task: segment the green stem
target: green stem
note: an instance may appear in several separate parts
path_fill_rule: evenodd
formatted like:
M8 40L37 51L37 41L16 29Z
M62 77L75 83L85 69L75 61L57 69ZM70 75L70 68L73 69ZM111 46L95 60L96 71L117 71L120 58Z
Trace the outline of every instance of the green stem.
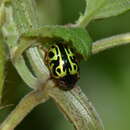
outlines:
M91 18L90 16L90 19L87 15L87 11L86 9L84 15L79 17L78 21L77 21L75 26L76 26L80 27L78 26L83 27L87 26L87 25L89 22Z
M96 13L94 12L92 12L92 13L88 15L87 9L86 8L84 15L79 17L79 18L75 25L77 27L86 27L92 19L94 14Z
M24 118L30 111L31 113L31 110L39 104L45 102L49 98L44 88L46 86L43 86L37 90L34 90L24 97L16 107L9 115L6 119L0 126L0 130L13 130Z
M100 0L100 1L95 7L90 7L92 8L95 8L93 9L92 9L91 10L89 6L93 3L90 2L89 4L88 0L86 0L86 5L84 14L80 16L78 20L76 22L75 26L80 27L86 27L94 18L98 11L102 8L106 1L105 0L103 1Z
M50 80L47 80L49 81L37 90L34 90L24 97L16 107L1 125L0 128L0 130L13 130L24 118L31 110L39 104L46 101L49 97L50 96L56 103L59 107L63 113L73 124L77 130L103 130L103 127L102 122L101 122L99 117L94 108L90 102L84 94L79 87L75 86L76 87L72 90L67 92L59 89L58 87L54 87L54 83Z
M103 130L103 126L101 121L97 113L91 103L82 91L78 86L74 86L76 87L70 91L63 91L59 89L56 87L49 87L48 93L51 98L52 98L63 113L69 120L73 124L76 129L77 130Z
M17 58L17 61L16 59L14 63L13 63L19 74L26 84L33 89L37 89L35 88L38 81L36 77L34 77L26 65L25 61L23 57L24 56L19 56L21 57Z
M127 34L121 34L106 38L102 39L103 40L99 40L97 41L92 43L92 54L96 54L105 50L112 48L116 46L125 45L129 43L130 43L130 33L125 33Z

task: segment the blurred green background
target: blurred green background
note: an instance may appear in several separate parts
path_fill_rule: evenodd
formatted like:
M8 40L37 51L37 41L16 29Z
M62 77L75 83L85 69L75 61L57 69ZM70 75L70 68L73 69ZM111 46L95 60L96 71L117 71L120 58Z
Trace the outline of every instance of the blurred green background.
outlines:
M125 46L117 47L103 52L99 54L93 56L86 62L82 61L80 65L81 71L81 77L78 83L81 87L84 92L88 97L95 107L97 111L100 115L105 127L105 130L130 130L130 70L130 44ZM50 101L44 104L40 105L30 113L16 129L17 130L72 130L73 126L65 120L63 116L59 111L54 103L50 99ZM119 16L95 21L92 21L87 28L90 34L94 41L102 38L111 36L117 34L128 32L130 32L130 11ZM8 63L6 74L7 76L6 81L6 85L5 90L7 86L9 90L4 92L4 97L11 95L10 100L3 102L6 104L10 103L13 104L17 103L21 98L24 95L30 90L21 80L18 76L14 68ZM59 0L59 6L58 10L60 10L60 24L65 24L73 22L77 19L79 15L85 9L85 4L84 0ZM53 9L57 9L52 4L50 0L50 3L48 3L48 7L54 7ZM15 93L13 89L16 84L19 84L15 90ZM6 112L11 110L9 108Z

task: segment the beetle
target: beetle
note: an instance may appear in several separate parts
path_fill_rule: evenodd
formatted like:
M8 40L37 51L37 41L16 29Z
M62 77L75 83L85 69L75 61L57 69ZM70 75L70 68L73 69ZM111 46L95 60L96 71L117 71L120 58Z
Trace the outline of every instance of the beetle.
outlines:
M74 87L76 83L79 78L79 66L77 58L76 60L76 55L73 50L73 49L69 47L66 44L60 43L56 44L52 44L54 45L50 46L47 52L46 59L46 63L50 71L50 75L51 77L59 87L63 90L70 90Z

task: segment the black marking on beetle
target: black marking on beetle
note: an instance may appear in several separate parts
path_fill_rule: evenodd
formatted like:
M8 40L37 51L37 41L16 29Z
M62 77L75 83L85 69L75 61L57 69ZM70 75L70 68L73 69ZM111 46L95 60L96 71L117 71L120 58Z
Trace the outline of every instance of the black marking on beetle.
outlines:
M51 66L53 63L53 68L52 71L53 69L53 74L56 76L58 76L57 72L56 74L56 69L59 65L59 56L57 56L57 60L52 60L50 64Z
M70 58L72 62L72 63L76 63L77 65L77 62L75 56L70 56Z
M76 70L76 65L74 65L74 69Z
M55 55L54 54L51 50L48 55L49 55L49 58L51 58Z
M68 59L68 57L66 53L64 48L66 48L67 52L68 50L68 49L65 45L59 44L58 45L58 46L60 50L61 53L62 51L61 55L63 62L64 60L63 70L65 71L66 70L67 71L67 75L69 75L70 74L69 69L72 70L71 64L70 63Z
M61 73L61 71L59 67L57 70L58 73Z
M75 66L78 66L76 67L78 68L77 71L79 72L79 68L78 63L75 56L71 57L70 56L71 61L77 65L75 65L74 65L74 68L76 71L75 67L76 68Z
M55 49L58 56L58 49L56 45Z
M67 47L68 46L63 47L67 50L68 54L70 54L70 52Z
M54 44L52 47L51 45L51 48L55 48Z

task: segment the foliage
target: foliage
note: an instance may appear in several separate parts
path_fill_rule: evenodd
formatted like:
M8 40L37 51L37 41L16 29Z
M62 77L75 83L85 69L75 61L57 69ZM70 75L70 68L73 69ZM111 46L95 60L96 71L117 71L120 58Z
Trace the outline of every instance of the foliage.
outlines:
M118 15L130 9L130 0L113 0L115 1L111 0L99 0L101 1L95 0L86 0L86 7L84 15L80 17L78 21L77 20L77 24L79 24L81 26L85 26L92 20L96 19L109 17Z
M49 79L49 72L46 67L44 61L45 52L40 49L41 45L47 49L45 45L47 43L51 44L54 39L59 40L63 40L66 44L70 44L76 51L80 55L85 59L86 59L91 55L112 47L122 45L130 42L130 33L115 36L97 41L93 43L86 29L87 25L94 19L105 18L118 15L130 9L130 0L115 0L114 2L111 0L86 0L86 7L84 15L80 16L76 23L77 24L61 25L45 25L48 19L46 14L46 18L45 22L41 15L41 6L39 7L40 3L38 3L34 0L3 0L0 4L0 30L2 34L0 36L0 97L5 91L3 91L3 85L5 77L5 63L9 55L9 59L22 79L30 88L35 89L24 97L12 112L5 120L1 125L0 129L4 130L13 129L17 126L30 111L39 104L46 101L50 98L52 98L60 108L62 112L66 115L71 122L72 122L76 129L83 129L102 130L103 126L101 121L97 113L80 88L76 87L72 90L67 92L62 91L55 85L53 81ZM54 22L52 18L51 24L56 22L57 17ZM5 49L6 45L8 48L6 53ZM37 15L39 11L40 15ZM58 17L60 15L55 15ZM48 15L48 7L47 10ZM80 117L80 121L78 120Z

